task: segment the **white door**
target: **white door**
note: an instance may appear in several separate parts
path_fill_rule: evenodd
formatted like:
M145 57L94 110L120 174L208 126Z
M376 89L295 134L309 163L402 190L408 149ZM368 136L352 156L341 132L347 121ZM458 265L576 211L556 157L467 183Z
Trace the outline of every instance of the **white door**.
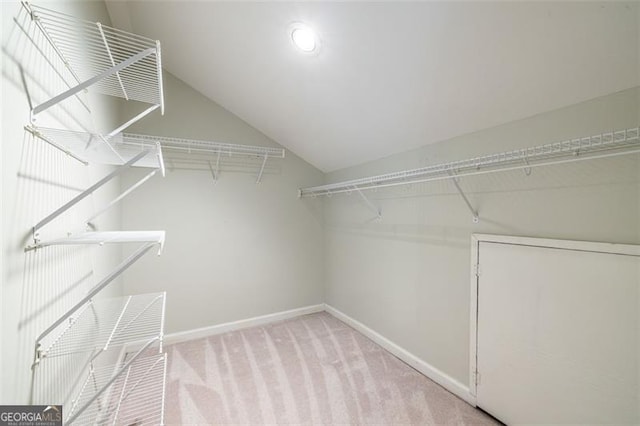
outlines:
M477 387L477 405L505 423L640 424L640 257L636 256L488 242L480 242L478 251L480 270L478 281L477 332L477 369L480 377Z

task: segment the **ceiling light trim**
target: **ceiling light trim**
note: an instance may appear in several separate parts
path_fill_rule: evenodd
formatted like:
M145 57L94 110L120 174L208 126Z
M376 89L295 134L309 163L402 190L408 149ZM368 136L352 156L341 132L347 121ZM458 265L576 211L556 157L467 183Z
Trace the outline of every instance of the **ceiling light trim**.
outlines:
M288 35L291 42L297 51L305 55L309 55L310 56L318 54L321 46L321 42L317 32L316 32L312 26L302 22L293 22L288 27Z

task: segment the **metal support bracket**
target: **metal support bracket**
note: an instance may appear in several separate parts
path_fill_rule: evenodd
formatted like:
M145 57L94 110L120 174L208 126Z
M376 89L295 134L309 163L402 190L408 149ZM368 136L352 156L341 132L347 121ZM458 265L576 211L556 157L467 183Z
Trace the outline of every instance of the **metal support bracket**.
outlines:
M525 157L523 160L526 165L523 169L526 176L530 176L532 171L532 168L530 167L528 159Z
M259 172L257 177L256 184L258 184L261 182L262 176L268 159L268 155L269 154L265 153L263 161Z
M148 149L141 152L109 174L84 191L43 219L33 227L33 236L36 243L38 242L37 231L45 225L91 194L114 178L121 174L142 158L149 154L151 150Z
M147 115L152 112L161 107L159 105L153 105L146 109L126 122L121 125L117 128L107 134L106 138L110 138L121 132L125 129L146 116Z
M217 156L215 168L214 167L211 162L212 161L208 161L209 167L215 184L218 181L220 173L220 161L221 151L217 151Z
M215 184L217 181L217 175L216 171L215 171L212 163L210 162L212 161L208 161L209 168L212 176L212 178Z
M221 151L218 151L217 156L215 170L216 181L219 177L220 173L220 163Z
M473 223L479 223L479 217L477 211L473 207L465 194L461 188L458 181L459 179L450 169L449 173L451 177L451 180L454 184L458 192L463 199L468 208L472 214L472 219Z
M166 173L164 161L164 155L163 157L162 147L160 142L156 142L157 152L158 161L160 168L161 174L164 178L166 174Z
M143 184L149 179L157 173L159 169L154 169L137 182L131 186L117 197L101 209L86 220L85 222L88 223L108 210L114 205L123 199L132 192Z
M370 210L375 213L376 216L375 216L374 220L381 220L382 218L382 213L380 208L374 205L358 187L354 187L353 189L354 189L365 203Z

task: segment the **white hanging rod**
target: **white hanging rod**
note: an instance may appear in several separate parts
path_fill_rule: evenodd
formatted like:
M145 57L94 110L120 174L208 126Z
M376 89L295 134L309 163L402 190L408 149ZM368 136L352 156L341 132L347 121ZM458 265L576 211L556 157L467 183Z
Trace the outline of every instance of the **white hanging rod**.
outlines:
M324 185L299 189L299 197L329 196L333 194L352 192L356 189L365 190L456 178L519 169L529 170L533 167L567 163L586 160L631 154L640 152L640 129L636 127L627 129L516 150L418 168Z
M160 45L158 41L96 23L80 19L26 2L21 3L37 27L76 80L77 85L32 108L32 122L36 115L77 93L91 87L99 93L152 104L158 106L164 114L164 101ZM145 115L140 115L124 124L130 125Z
M159 142L164 150L181 151L179 152L208 154L215 155L219 153L223 155L244 155L255 156L263 158L266 156L270 158L285 158L285 150L278 148L255 146L236 144L168 137L124 133L122 143L126 145L131 145L143 147Z

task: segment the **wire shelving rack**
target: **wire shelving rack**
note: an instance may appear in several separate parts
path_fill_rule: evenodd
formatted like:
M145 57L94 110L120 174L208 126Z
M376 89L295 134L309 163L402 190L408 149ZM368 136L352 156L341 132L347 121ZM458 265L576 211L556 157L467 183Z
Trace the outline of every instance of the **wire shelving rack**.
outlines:
M129 365L125 361L119 364L94 369L90 369L82 379L82 383L93 383L102 384L107 383L114 378L114 371L121 371L108 386L83 387L76 397L73 405L67 417L67 423L105 425L124 424L128 425L139 424L164 424L164 401L167 360L166 353L156 354L150 355L142 354ZM93 398L96 399L83 410L78 410ZM105 390L99 395L95 392L96 388Z
M165 293L157 293L108 299L88 300L75 306L38 337L36 343L33 367L32 403L38 403L49 397L46 384L39 382L50 380L49 365L53 371L58 365L55 360L67 358L85 363L85 368L75 370L77 374L66 391L64 424L103 423L107 420L116 421L119 415L140 416L139 412L131 410L142 403L146 410L154 406L160 409L150 410L149 415L162 418L163 398L155 398L164 395L164 375L166 368L166 354L162 354L162 342L164 326ZM143 397L131 399L133 393Z
M299 197L329 196L340 193L349 193L355 190L366 190L419 183L437 180L454 179L461 177L536 167L636 153L640 152L640 129L637 127L590 136L494 154L407 170L299 189Z
M113 131L110 135L117 133L158 108L164 113L164 101L160 42L151 39L94 22L84 20L46 8L22 2L23 7L72 75L76 83L67 90L32 108L32 121L40 113L74 95L88 88L102 94L150 104L148 108Z
M139 247L97 283L87 294L37 338L32 366L31 403L51 403L52 399L65 404L64 424L163 424L166 354L162 353L165 301L165 293L108 299L95 298L101 291L146 253L156 246L161 253L165 236L164 231L97 232L92 220L113 206L158 172L165 173L161 145L157 143L142 146L124 143L123 130L156 110L164 114L164 100L160 42L94 22L88 21L23 1L22 8L14 21L24 37L16 38L16 48L26 42L34 51L10 56L17 65L30 60L30 53L39 59L41 64L52 69L40 77L41 69L20 73L29 104L31 123L24 129L82 164L104 164L114 166L108 174L77 195L33 226L33 242L26 251L54 245L140 243ZM40 229L131 167L149 168L145 176L85 220L88 232L40 241ZM142 104L143 108L113 130L101 133L91 133L86 122L80 119L79 113L92 112L88 100L83 95L84 91L120 98ZM35 122L45 122L52 117L62 124L56 112L71 118L84 132L35 126ZM75 98L83 108L78 111L65 100ZM47 111L51 114L43 119L38 118Z
M256 183L260 183L269 159L285 159L285 150L280 148L235 144L182 138L123 133L122 142L125 146L137 147L144 149L158 143L166 153L191 154L210 157L210 161L206 161L215 181L219 177L221 170L221 161L228 157L258 159Z
M41 247L39 235L39 230L59 216L131 167L143 167L152 169L145 176L87 219L87 223L119 202L158 172L165 176L164 160L160 143L141 146L123 143L123 136L119 134L107 140L104 136L94 133L30 126L26 126L25 129L41 140L61 150L85 165L91 163L115 165L115 169L97 182L77 195L59 208L35 224L32 230L34 242L28 249Z
M108 137L101 134L70 130L41 127L31 125L24 128L39 139L53 146L83 164L102 164L118 166L124 165L142 153L148 153L131 164L132 167L139 167L159 169L163 169L164 165L160 143L149 143L144 145L127 143L125 136L121 133Z

